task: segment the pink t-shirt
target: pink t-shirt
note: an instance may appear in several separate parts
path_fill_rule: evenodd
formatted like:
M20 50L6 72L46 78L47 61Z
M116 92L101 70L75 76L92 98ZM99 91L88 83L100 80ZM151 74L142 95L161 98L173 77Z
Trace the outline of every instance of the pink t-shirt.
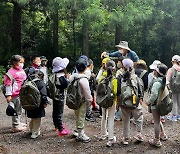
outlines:
M23 83L27 76L26 75L26 74L22 68L12 68L7 71L12 75L12 76L14 80L14 82L13 84L9 77L5 75L4 78L4 84L6 87L6 94L4 95L12 95L10 96L15 97L19 96L20 90Z

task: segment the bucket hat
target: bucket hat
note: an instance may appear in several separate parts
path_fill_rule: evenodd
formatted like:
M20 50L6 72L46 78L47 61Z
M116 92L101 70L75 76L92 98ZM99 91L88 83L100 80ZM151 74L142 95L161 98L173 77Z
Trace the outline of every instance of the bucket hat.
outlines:
M125 49L130 50L130 48L128 46L128 42L126 41L120 41L120 43L114 47L122 48Z
M52 64L53 68L52 70L53 74L55 72L57 72L66 68L69 63L69 59L65 58L58 57L54 58Z

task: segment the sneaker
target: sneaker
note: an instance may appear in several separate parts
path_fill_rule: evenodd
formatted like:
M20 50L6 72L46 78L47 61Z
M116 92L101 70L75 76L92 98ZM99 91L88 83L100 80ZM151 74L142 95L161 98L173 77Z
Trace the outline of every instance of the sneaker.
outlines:
M129 138L123 138L122 141L123 146L124 145L128 145L129 143Z
M72 138L74 138L78 137L78 133L77 130L74 130L72 133Z
M161 145L160 139L151 139L150 141L149 139L149 144L153 146L158 147L158 148L162 146L162 143Z
M176 122L177 120L177 116L173 115L171 115L167 117L168 120Z
M21 123L18 125L21 125L23 127L27 127L27 124L25 123Z
M116 144L116 137L114 135L114 138L109 140L106 145L107 147L111 147L115 142Z
M15 133L19 132L23 132L27 130L27 127L26 127L19 125L16 127L11 129L11 132Z
M83 132L85 131L81 131L78 135L78 136L77 140L81 142L86 143L90 142L90 138Z
M40 131L36 132L32 132L31 138L33 139L37 138L40 134Z
M92 117L92 113L91 115L87 116L87 114L85 120L87 121L94 122L95 120L93 116Z
M103 135L102 134L99 138L98 136L99 140L99 141L103 141L104 140L108 137L108 133L107 133Z
M142 142L143 142L143 138L141 133L139 133L135 136L133 137L137 140L135 141Z
M70 130L64 129L62 131L58 131L58 136L62 136L69 135L71 133Z

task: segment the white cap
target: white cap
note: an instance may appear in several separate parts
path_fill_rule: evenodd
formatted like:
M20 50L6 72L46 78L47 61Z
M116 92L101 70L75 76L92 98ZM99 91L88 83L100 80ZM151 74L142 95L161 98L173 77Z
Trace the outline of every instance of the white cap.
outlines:
M53 74L55 72L57 72L66 68L69 63L69 59L65 58L56 57L55 59L54 57L52 64L53 68L52 70Z
M160 64L162 63L158 60L156 60L148 67L153 70L156 69L159 64Z
M178 55L174 55L172 58L172 62L177 61L177 62L180 61L180 56Z

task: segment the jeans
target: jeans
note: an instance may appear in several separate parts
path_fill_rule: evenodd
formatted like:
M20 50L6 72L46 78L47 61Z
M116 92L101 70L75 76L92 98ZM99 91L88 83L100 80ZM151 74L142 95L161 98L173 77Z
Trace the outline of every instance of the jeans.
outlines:
M52 112L53 122L56 129L57 127L59 131L62 131L63 129L63 125L62 120L64 109L64 94L60 94L60 99L58 100L53 100L53 114Z

